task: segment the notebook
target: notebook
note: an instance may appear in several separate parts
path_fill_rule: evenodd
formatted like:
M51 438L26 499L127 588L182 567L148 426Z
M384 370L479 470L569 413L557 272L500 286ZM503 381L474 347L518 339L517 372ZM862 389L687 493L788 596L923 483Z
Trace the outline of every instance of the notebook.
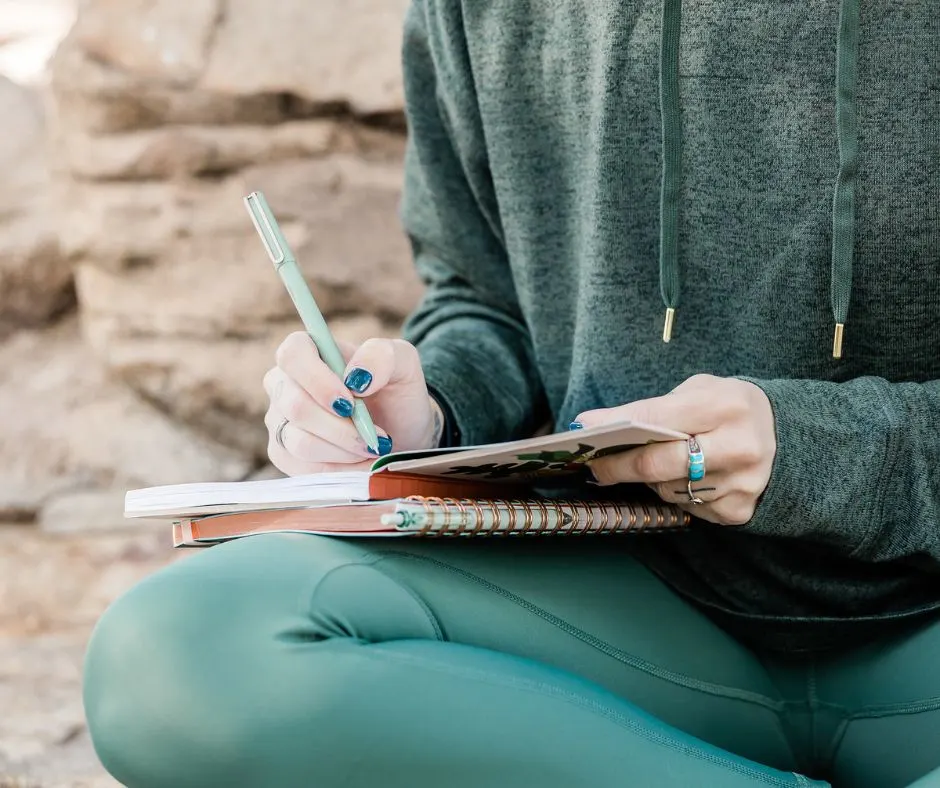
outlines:
M175 547L207 546L231 539L269 532L300 533L352 537L386 537L401 536L434 537L493 537L612 534L617 533L673 530L687 527L692 519L685 511L671 504L618 501L475 499L445 499L421 496L410 496L403 499L288 509L273 509L181 519L173 523L173 543Z
M613 531L669 528L687 524L687 518L677 506L631 502L601 503L550 500L534 491L552 480L586 478L586 462L650 442L687 439L687 434L635 422L621 422L593 428L488 445L393 453L374 461L366 471L325 473L268 480L167 485L128 491L125 497L125 517L174 519L174 545L193 546L265 531L300 531L351 536L507 535L539 533L604 533Z

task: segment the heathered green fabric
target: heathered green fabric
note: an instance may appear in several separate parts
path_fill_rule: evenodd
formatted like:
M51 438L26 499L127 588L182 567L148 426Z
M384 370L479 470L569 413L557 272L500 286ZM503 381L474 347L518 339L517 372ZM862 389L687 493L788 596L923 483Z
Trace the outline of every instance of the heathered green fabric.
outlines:
M741 636L774 649L817 649L852 642L922 618L940 605L940 19L933 4L919 0L859 0L857 38L839 51L855 82L851 116L836 122L836 67L841 2L796 3L708 0L682 4L678 75L681 145L677 247L678 309L673 341L663 344L660 247L663 129L660 100L662 4L645 0L580 2L553 0L416 0L406 20L404 65L410 138L402 218L429 291L405 329L420 350L429 383L449 406L465 444L509 439L529 433L548 416L560 430L579 412L662 394L697 372L744 377L764 388L776 414L778 449L770 485L751 523L737 530L703 524L688 534L636 540L638 553L651 568ZM832 358L834 268L850 263L851 287L843 359ZM852 175L852 231L834 256L833 232L836 185ZM857 136L857 158L840 168L838 128L849 153Z

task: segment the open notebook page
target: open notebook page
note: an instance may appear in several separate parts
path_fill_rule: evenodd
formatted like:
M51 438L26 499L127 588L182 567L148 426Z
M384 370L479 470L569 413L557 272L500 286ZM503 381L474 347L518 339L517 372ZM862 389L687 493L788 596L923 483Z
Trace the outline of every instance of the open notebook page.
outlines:
M287 508L302 505L369 500L369 471L303 475L278 479L232 482L212 482L169 485L128 491L125 496L125 517L198 516L207 512L242 511L260 508Z

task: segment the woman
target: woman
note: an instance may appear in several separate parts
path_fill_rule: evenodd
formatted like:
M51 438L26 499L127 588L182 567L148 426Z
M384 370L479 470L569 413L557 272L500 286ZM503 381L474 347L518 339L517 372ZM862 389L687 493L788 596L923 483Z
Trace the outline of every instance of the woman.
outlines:
M940 315L940 29L934 4L921 0L827 0L821 3L679 2L516 3L415 0L406 21L404 64L410 137L403 217L428 292L398 341L373 340L352 349L345 381L331 374L302 334L287 338L267 379L271 461L288 474L352 468L369 458L347 416L352 397L364 397L386 438L382 451L505 440L529 434L548 418L557 430L630 417L692 433L705 456L706 478L688 494L689 447L684 441L644 447L593 464L601 484L644 483L697 516L691 532L644 538L494 542L358 541L269 534L215 547L152 576L111 607L96 629L87 658L86 705L94 742L105 765L128 786L449 786L803 786L817 783L866 788L940 784L940 362L937 320Z

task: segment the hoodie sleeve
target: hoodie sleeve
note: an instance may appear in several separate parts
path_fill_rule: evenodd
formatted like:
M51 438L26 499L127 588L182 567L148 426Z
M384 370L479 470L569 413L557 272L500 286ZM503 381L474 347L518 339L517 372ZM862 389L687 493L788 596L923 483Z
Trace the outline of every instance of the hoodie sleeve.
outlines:
M402 334L418 348L428 386L449 413L463 445L524 437L533 432L545 413L544 396L535 363L531 339L521 313L503 240L496 199L487 161L483 132L476 108L476 96L459 15L428 10L422 0L414 0L405 20L403 65L409 138L406 153L402 221L412 246L417 270L427 289L422 301L407 321Z
M777 452L769 485L747 530L774 536L803 538L828 543L850 556L871 562L904 560L940 572L940 381L917 383L892 383L880 378L862 377L843 383L806 380L751 380L766 392L776 417Z

